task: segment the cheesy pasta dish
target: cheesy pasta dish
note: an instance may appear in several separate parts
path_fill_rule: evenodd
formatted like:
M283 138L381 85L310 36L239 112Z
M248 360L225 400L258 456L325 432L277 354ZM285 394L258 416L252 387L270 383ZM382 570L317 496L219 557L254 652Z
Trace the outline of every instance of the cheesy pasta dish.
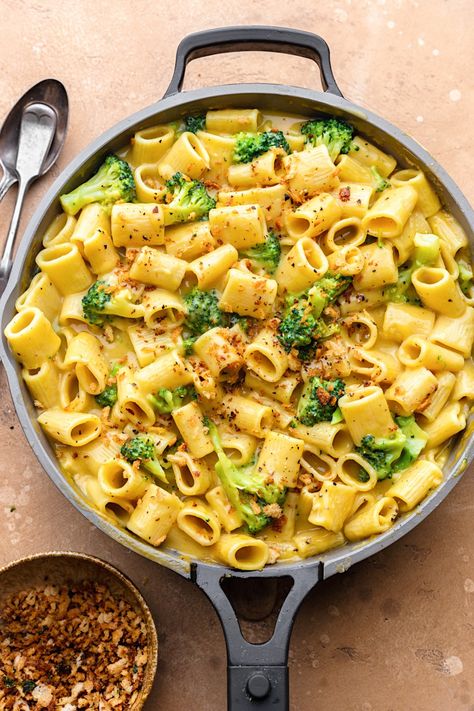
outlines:
M467 237L459 223L442 205L422 170L404 167L337 118L300 118L229 109L187 116L183 120L138 131L120 155L108 155L94 176L61 198L62 209L43 236L43 248L36 257L38 271L16 303L17 313L4 332L38 410L38 421L53 445L62 470L98 512L153 546L165 545L187 555L250 571L284 559L304 558L387 531L401 514L413 510L440 482L450 439L464 429L474 387L474 366L470 357L474 336L473 280Z

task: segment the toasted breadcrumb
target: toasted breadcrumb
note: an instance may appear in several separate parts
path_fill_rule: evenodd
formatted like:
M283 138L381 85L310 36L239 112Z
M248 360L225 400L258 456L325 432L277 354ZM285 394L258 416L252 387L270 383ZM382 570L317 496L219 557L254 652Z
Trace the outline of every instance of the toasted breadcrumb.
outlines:
M282 510L279 504L275 503L271 503L273 504L268 504L263 507L263 512L269 517L275 519L279 519L282 515Z
M68 711L83 709L111 709L124 711L132 706L142 686L147 658L147 639L145 622L124 599L114 596L105 585L87 581L62 587L52 585L24 590L8 598L0 609L0 707L1 711L24 709L45 709Z

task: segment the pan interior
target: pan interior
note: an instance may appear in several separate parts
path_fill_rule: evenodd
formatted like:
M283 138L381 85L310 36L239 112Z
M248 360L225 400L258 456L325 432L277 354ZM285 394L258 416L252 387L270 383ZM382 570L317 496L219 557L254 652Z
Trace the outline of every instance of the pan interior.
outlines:
M298 116L335 116L347 120L367 139L394 156L402 168L420 167L433 184L443 204L456 218L468 234L472 250L474 245L474 215L464 196L445 172L421 146L383 119L338 97L277 85L232 85L174 95L124 120L97 139L78 156L55 182L39 205L24 234L7 288L1 302L2 330L14 314L14 301L26 287L35 271L35 258L41 247L42 236L52 219L59 211L59 195L72 189L89 177L108 153L117 151L125 145L137 130L179 119L187 114L215 108L252 108ZM35 408L22 380L19 366L14 362L2 335L2 359L5 365L17 412L28 439L45 470L65 496L97 526L124 545L186 576L190 575L193 561L174 550L165 548L154 549L117 526L91 508L58 468L52 448L37 424ZM474 455L471 422L467 429L454 442L446 464L444 482L413 511L401 517L389 532L360 544L349 544L318 557L296 562L277 563L268 574L273 575L291 568L324 565L325 577L343 570L386 546L410 530L438 505L456 483Z

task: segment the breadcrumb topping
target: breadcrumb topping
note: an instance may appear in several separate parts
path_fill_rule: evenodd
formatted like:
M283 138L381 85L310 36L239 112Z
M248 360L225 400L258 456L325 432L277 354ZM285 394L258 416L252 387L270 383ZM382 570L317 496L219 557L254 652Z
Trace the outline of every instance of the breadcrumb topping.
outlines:
M104 711L129 709L137 698L143 682L147 656L147 638L145 621L125 599L113 595L106 585L85 581L78 584L27 589L9 597L0 609L0 710L52 709L66 711L82 709Z

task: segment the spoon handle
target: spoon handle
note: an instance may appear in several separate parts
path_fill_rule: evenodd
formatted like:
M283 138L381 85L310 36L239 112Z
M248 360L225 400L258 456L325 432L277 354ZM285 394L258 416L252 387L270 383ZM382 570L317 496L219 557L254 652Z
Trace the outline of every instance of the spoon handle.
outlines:
M0 181L0 201L1 201L9 189L17 180L15 176L10 173L4 172L4 173Z
M13 249L22 209L25 196L29 186L29 181L20 180L14 209L2 256L0 263L0 284L3 285L7 280L11 270Z

